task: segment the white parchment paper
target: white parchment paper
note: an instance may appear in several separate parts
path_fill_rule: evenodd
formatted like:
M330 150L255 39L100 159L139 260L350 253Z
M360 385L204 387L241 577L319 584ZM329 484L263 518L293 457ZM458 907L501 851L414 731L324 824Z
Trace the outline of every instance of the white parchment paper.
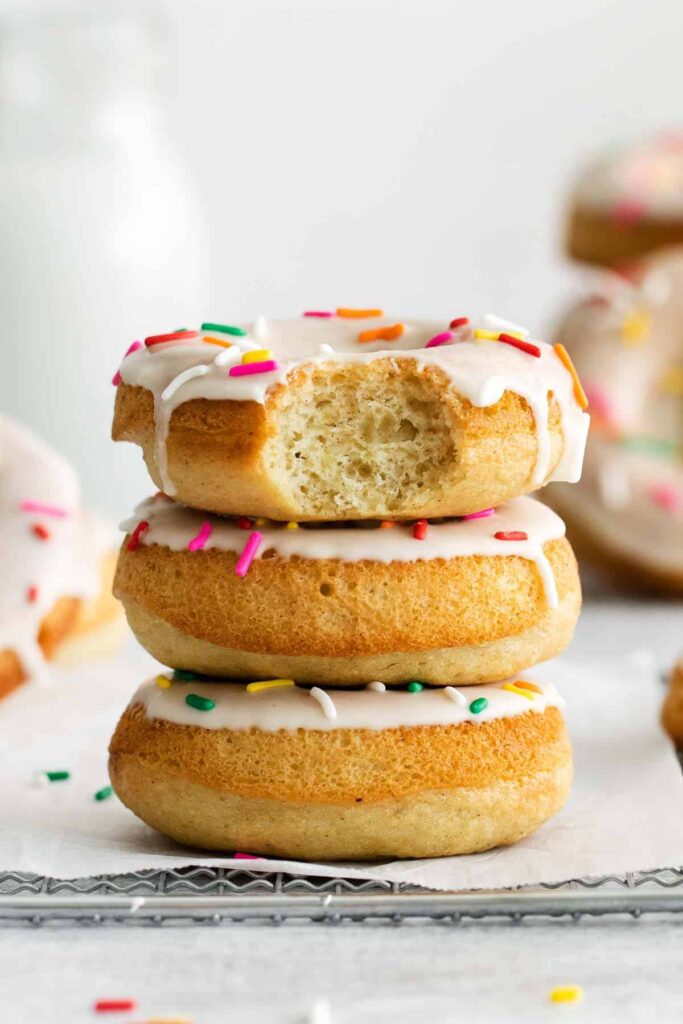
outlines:
M657 724L663 690L652 667L615 649L614 636L600 635L602 657L596 659L567 655L535 671L536 677L554 680L567 700L567 715L575 749L576 783L570 803L555 819L517 846L464 857L343 866L344 876L412 882L436 889L498 888L683 864L683 779L672 749ZM141 823L114 798L96 803L92 794L107 783L107 745L116 720L138 684L156 665L135 647L110 662L58 671L50 687L28 686L0 704L0 761L3 765L0 793L0 868L67 878L190 865L235 866L320 875L339 875L341 866L276 860L248 861L207 855L175 845ZM38 788L31 782L39 769L69 769L72 779Z

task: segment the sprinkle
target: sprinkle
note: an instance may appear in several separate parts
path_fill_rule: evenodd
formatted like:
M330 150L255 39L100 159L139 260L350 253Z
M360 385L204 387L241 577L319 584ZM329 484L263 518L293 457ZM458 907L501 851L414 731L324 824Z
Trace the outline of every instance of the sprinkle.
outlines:
M426 519L421 519L414 524L412 533L414 538L418 540L422 540L426 539L428 527L428 523Z
M185 703L189 706L199 711L206 712L215 708L215 702L210 699L194 693L186 694Z
M657 457L666 458L675 458L679 453L679 444L676 442L658 438L643 436L631 436L633 437L624 438L621 443L623 447L629 450L642 451Z
M334 311L305 311L303 314L304 317L315 318L331 318L336 315Z
M332 346L326 343L323 343L319 345L318 353L322 355L330 355L334 354L334 350Z
M213 360L213 365L219 367L231 366L238 362L241 358L242 350L236 345L231 345L223 348Z
M394 528L398 525L396 521L380 521L380 529L389 529Z
M449 326L451 330L454 330L469 324L469 317L457 317L452 319Z
M462 519L466 521L476 519L489 517L495 514L495 508L491 507L492 508L487 508L477 512L468 514L463 516Z
M445 344L453 338L453 334L451 330L445 331L434 336L426 343L425 348L429 348L438 347Z
M664 376L660 382L660 386L663 391L678 397L683 397L683 367L679 366L674 366Z
M174 332L145 338L145 347L150 348L156 345L177 340L189 340L199 337L199 332L184 329Z
M182 385L191 379L208 374L209 367L202 364L190 367L183 371L174 378L161 393L161 400L168 401Z
M126 546L126 550L130 552L134 551L139 547L141 538L149 528L149 522L144 520L138 523L130 537Z
M252 375L264 373L273 372L280 368L276 360L268 360L249 364L242 364L230 367L229 376L234 377Z
M644 310L636 308L627 313L621 325L621 337L623 342L630 347L640 344L646 339L650 326L650 315Z
M253 520L247 517L242 516L237 518L235 522L237 526L241 529L245 530L252 529L254 524Z
M29 603L35 603L38 597L39 592L37 587L34 584L27 589L27 599Z
M275 679L252 682L246 685L246 690L253 693L260 692L264 690L294 686L296 685L294 680L281 678L282 679Z
M648 491L649 499L656 505L673 514L678 513L683 507L683 492L672 484L664 483L652 485Z
M174 681L194 681L198 679L199 675L193 671L189 670L175 669L172 674Z
M467 700L463 694L456 688L452 686L445 686L444 692L448 699L450 700L458 706L462 707L467 704Z
M533 701L535 697L530 693L519 687L514 683L505 683L502 687L502 689L522 696L528 700Z
M541 354L540 348L536 345L516 337L508 333L500 333L498 337L499 341L512 346L532 356L540 358Z
M474 714L478 714L486 709L488 705L488 701L486 698L482 697L476 699L470 703L469 707L469 711Z
M313 687L309 692L311 696L320 704L324 715L327 719L335 719L337 716L337 709L332 699L327 692L318 687Z
M110 785L108 785L95 792L94 797L94 801L101 802L110 798L113 794L113 787Z
M201 330L221 333L233 336L243 337L247 334L246 330L240 327L231 325L224 325L216 323L206 322L201 324Z
M254 855L246 853L238 852L233 853L233 859L256 860L264 859L260 856Z
M47 540L51 537L49 530L42 524L33 524L31 528L32 533L41 540Z
M210 335L204 335L202 339L203 342L226 349L232 348L234 347L234 343L223 340Z
M406 684L406 690L411 693L421 692L424 688L423 684L418 681L412 681Z
M634 199L627 198L616 203L612 209L612 219L619 225L625 227L635 224L642 220L645 214L645 209L643 204Z
M495 331L486 330L480 329L475 329L474 334L474 338L478 340L498 340L499 336L499 332Z
M384 315L383 309L365 309L343 308L337 308L336 315L342 318L355 319L359 319L376 317L380 317Z
M503 541L524 541L528 540L528 534L523 531L497 531L494 535L495 539Z
M212 527L209 521L204 521L197 535L190 540L187 545L187 549L192 552L203 549L205 546L212 532Z
M109 1012L123 1012L135 1010L137 1004L133 999L103 999L94 1002L94 1011L98 1013Z
M267 518L263 517L256 517L254 522L257 527L261 527L268 526L270 522Z
M25 512L41 514L54 517L61 518L65 517L69 515L69 511L63 507L31 500L25 500L20 503L21 510Z
M541 695L543 695L543 690L537 685L533 683L529 682L525 680L518 680L513 684L517 687L521 689L525 689Z
M386 684L380 681L373 681L367 684L366 689L376 692L386 692Z
M169 689L171 685L171 681L166 675L160 674L156 676L155 682L158 688L163 689Z
M552 348L569 373L573 381L573 389L574 397L581 409L585 411L588 407L588 401L577 372L569 355L564 345L560 343L556 343Z
M285 529L292 530L298 529L300 527L299 526L298 522L294 521L290 521L285 524Z
M484 328L495 330L499 332L503 331L517 338L525 338L529 333L527 329L507 320L492 314L485 314L481 319L481 323Z
M554 1003L561 1003L578 1002L582 1000L583 996L583 990L581 986L576 985L553 988L549 995L550 1001Z
M51 782L56 782L69 780L72 774L67 770L52 770L45 772L45 777Z
M122 362L131 354L142 347L142 342L138 341L134 341L128 348L125 353ZM117 387L122 381L120 370L117 370L112 379L112 384Z
M265 361L272 360L273 356L273 352L268 349L257 349L246 352L242 355L242 364L246 365Z
M253 531L250 535L241 554L237 560L235 567L235 574L241 577L245 577L250 566L255 557L263 538L259 531Z
M381 340L392 341L400 337L403 333L405 328L402 323L395 324L375 329L363 331L358 334L358 341L362 343L372 342Z

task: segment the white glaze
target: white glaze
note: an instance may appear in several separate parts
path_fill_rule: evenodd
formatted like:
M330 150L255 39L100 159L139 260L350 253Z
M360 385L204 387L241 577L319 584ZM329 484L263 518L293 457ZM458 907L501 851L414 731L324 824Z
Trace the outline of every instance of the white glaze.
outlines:
M23 427L0 415L0 650L11 649L17 653L26 675L39 678L44 672L44 660L36 639L41 621L60 597L93 598L100 587L99 557L103 549L101 524L80 509L79 485L75 472L66 460ZM29 500L63 508L69 514L59 517L21 510L21 502ZM33 535L31 528L35 524L43 524L51 534L46 541ZM31 603L27 596L30 587L37 587L37 599Z
M284 558L335 559L346 561L366 560L384 563L456 558L476 555L489 556L517 555L534 562L541 576L549 606L557 607L557 592L552 570L543 551L544 544L565 535L564 523L551 509L534 499L522 497L499 506L493 515L483 518L430 523L424 540L414 539L411 524L400 523L390 529L368 526L321 526L303 525L294 530L272 522L256 527L263 536L256 559L271 551ZM190 540L198 534L203 522L208 521L212 528L204 550L213 549L241 553L250 532L238 527L233 519L211 515L179 505L161 494L142 502L120 528L129 533L141 519L150 523L140 540L143 545L161 545L176 551L185 551ZM528 540L509 541L496 539L494 534L501 531L524 531ZM199 551L187 556L196 557Z
M442 688L426 688L416 693L392 689L381 692L369 690L321 690L333 703L337 715L328 718L320 702L311 695L312 691L300 686L249 692L245 684L234 682L173 682L169 688L160 689L153 678L144 683L133 696L130 706L143 705L149 718L213 730L224 729L241 730L255 728L270 732L299 729L327 730L348 728L380 730L408 726L481 723L531 712L541 713L549 707L564 708L564 702L553 685L534 683L542 690L542 694L530 693L531 699L503 688L504 682L464 687L465 704L455 703ZM216 705L211 711L198 711L184 701L190 692L211 699ZM482 696L488 700L488 706L478 714L470 711L471 703Z
M525 398L535 417L538 448L531 483L538 486L547 480L550 445L548 429L548 393L552 392L561 409L564 441L562 457L551 479L572 482L580 477L589 418L575 402L572 378L550 346L537 340L542 356L535 358L510 345L488 340L473 340L473 326L456 330L452 343L425 349L426 341L447 329L447 322L381 317L357 320L335 317L327 319L265 320L237 324L247 332L245 337L229 337L232 347L224 350L201 340L209 331L197 340L171 342L140 349L125 358L120 370L123 382L148 389L154 397L157 461L164 491L171 496L176 492L168 471L166 444L172 413L180 404L195 399L253 401L264 404L272 387L286 382L291 372L306 363L370 362L379 359L412 359L419 367L438 366L450 379L453 389L479 408L495 405L508 390ZM241 351L258 347L271 349L279 365L277 371L240 377L229 377L228 364L237 360ZM397 341L358 342L360 332L401 321L406 329ZM499 330L509 323L488 315L483 322L484 328ZM206 367L201 376L187 377L188 369Z
M582 173L575 187L575 196L578 203L601 212L608 212L627 202L637 203L644 215L654 218L677 218L683 220L683 136L663 135L656 138L642 141L634 145L615 147L592 164Z

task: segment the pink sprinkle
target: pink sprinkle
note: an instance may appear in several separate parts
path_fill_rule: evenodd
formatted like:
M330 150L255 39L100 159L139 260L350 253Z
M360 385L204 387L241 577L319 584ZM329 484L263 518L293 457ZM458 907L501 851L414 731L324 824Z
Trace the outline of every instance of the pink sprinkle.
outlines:
M643 204L636 200L627 198L617 203L612 210L612 217L616 224L623 226L629 226L639 222L645 217L645 210Z
M495 514L495 510L492 506L491 508L487 508L477 512L465 515L461 518L464 520L473 520L488 517Z
M653 485L649 490L649 496L652 502L674 515L683 509L683 493L673 485L663 483Z
M440 333L433 337L426 343L425 348L437 347L445 344L452 339L453 335L452 331L447 331Z
M30 500L25 500L20 503L21 510L26 512L42 514L55 517L62 518L69 515L69 511L63 507Z
M258 860L263 859L262 857L245 853L237 852L233 854L233 859Z
M242 364L231 367L229 371L229 376L234 377L272 372L278 369L280 364L275 360L268 360L264 361L256 362L246 364Z
M336 315L334 311L305 311L303 314L304 317L319 318L331 318Z
M134 341L129 347L125 353L123 358L125 359L128 355L142 347L142 343L139 341ZM112 385L117 386L121 383L122 377L121 379L120 371L117 371L112 379Z
M604 390L590 382L586 384L585 391L592 412L599 418L608 423L616 421L611 402L607 394Z
M204 521L197 535L188 542L187 549L192 552L203 549L212 532L212 527L209 521Z
M243 578L247 573L250 566L254 559L263 538L262 532L257 531L253 531L248 538L245 546L235 565L235 574Z

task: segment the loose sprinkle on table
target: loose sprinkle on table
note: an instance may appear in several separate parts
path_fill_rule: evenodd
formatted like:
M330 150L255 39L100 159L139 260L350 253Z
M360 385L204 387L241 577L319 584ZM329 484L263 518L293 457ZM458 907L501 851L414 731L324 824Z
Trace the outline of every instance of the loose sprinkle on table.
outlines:
M429 348L438 347L447 343L453 338L453 334L451 330L447 330L438 334L429 339L425 345L425 348Z
M182 330L156 336L150 336L145 339L145 345L148 349L157 345L177 340L191 340L199 337L199 331L186 330Z
M64 507L31 500L23 500L20 504L21 511L32 513L41 514L54 517L61 518L65 517L69 515L69 511Z
M386 684L380 681L373 681L367 684L366 689L376 692L386 692Z
M205 322L201 324L201 331L209 331L221 333L233 336L241 337L246 336L247 332L246 330L240 327L232 325L226 325L209 322Z
M524 541L528 540L528 534L523 531L497 531L494 535L495 539L503 541Z
M276 360L270 359L268 360L250 363L244 363L231 367L228 372L230 377L235 377L260 374L274 372L279 368L279 364Z
M242 364L245 365L255 363L268 361L273 359L273 352L268 349L258 349L254 350L248 351L242 355Z
M295 686L295 680L280 678L282 679L276 679L257 681L247 684L246 690L253 693L260 692L264 690Z
M414 538L418 540L422 540L426 539L428 528L428 523L426 519L421 519L414 524L412 533Z
M130 537L126 546L126 550L130 552L134 551L139 547L142 537L149 528L149 521L143 520L137 524Z
M406 690L411 693L416 693L421 692L424 688L423 684L418 681L410 681L406 686Z
M488 700L484 697L480 697L471 702L469 706L469 711L474 714L478 714L485 710L488 705Z
M389 529L393 528L397 526L397 521L380 521L380 528L385 529Z
M199 531L187 544L187 549L192 552L200 550L204 548L212 532L212 527L210 522L207 520L203 522Z
M469 317L457 317L452 319L449 325L451 330L455 330L469 324Z
M71 776L70 770L51 770L44 773L46 778L51 782L56 782L69 780Z
M467 699L458 689L452 686L446 686L443 691L449 700L450 700L458 706L463 707L467 705Z
M137 1003L132 999L101 999L94 1002L94 1011L98 1013L111 1012L125 1012L135 1010Z
M31 528L32 533L41 540L48 540L51 536L49 531L43 524L37 523L39 524L34 524Z
M94 797L95 801L101 802L110 798L113 794L113 787L110 785L108 785L95 792Z
M384 315L384 311L380 309L367 309L342 307L336 309L336 315L341 318L352 319L358 319L380 317Z
M173 679L177 681L184 681L188 682L197 680L200 676L192 670L175 669L173 672Z
M588 407L588 400L575 367L566 349L562 343L556 343L552 348L569 373L572 378L574 396L581 409L585 411Z
M298 522L294 521L290 521L285 524L285 529L292 530L298 529L300 527L299 526Z
M142 342L138 341L134 341L126 351L122 361L126 359L128 356L142 347ZM112 384L117 387L122 381L120 370L117 370L112 379Z
M583 989L578 985L565 986L554 988L549 995L550 1001L554 1003L562 1003L577 1002L581 1000L583 996Z
M383 340L391 341L398 339L403 333L405 329L403 323L398 323L391 325L369 330L363 331L358 334L358 342L365 343Z
M156 676L155 682L158 688L163 689L169 689L171 686L171 681L166 675L160 674Z
M207 712L215 708L215 702L209 698L204 697L197 694L191 693L186 695L185 699L185 703L189 706L199 711Z
M27 589L27 601L30 603L34 603L37 601L39 593L38 589L34 584Z
M241 554L237 560L235 567L235 574L241 577L245 577L254 559L263 539L263 535L258 531L254 531L250 535Z
M309 692L311 697L315 699L321 706L324 716L329 719L335 719L337 716L337 709L330 695L322 689L318 687L313 687Z

